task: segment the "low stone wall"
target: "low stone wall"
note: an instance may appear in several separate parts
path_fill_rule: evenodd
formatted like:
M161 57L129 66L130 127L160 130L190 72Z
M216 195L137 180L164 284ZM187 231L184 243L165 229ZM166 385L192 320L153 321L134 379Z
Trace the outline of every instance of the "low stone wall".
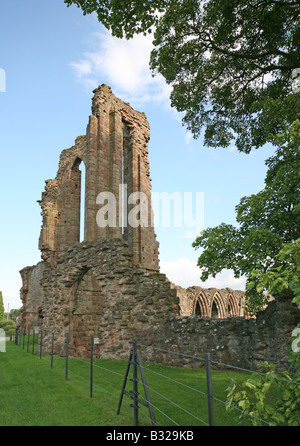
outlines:
M203 367L203 361L196 358L204 359L206 353L211 353L211 359L220 364L213 364L217 368L226 368L225 364L256 371L258 363L265 361L275 364L279 371L285 370L289 367L288 358L288 351L290 347L290 338L293 330L300 321L300 309L289 301L281 300L275 300L254 319L236 318L221 319L201 318L195 315L191 316L177 316L171 317L167 324L160 327L152 337L153 341L147 340L147 336L135 336L141 345L141 353L144 359L175 366L198 367Z
M45 261L33 267L23 270L24 284L35 291L36 302L37 306L31 320L28 312L23 314L23 324L27 325L27 329L38 324L43 332L43 344L50 350L52 331L56 336L56 354L64 354L65 334L69 334L71 354L81 356L88 355L91 334L98 337L100 342L95 346L95 350L102 358L127 359L130 347L129 341L136 339L141 346L142 359L171 365L195 367L204 365L202 361L196 360L192 357L204 358L205 353L210 352L213 360L222 363L254 370L260 361L268 361L276 364L279 370L288 368L289 339L294 328L300 321L300 310L288 300L275 300L253 320L242 317L232 317L223 319L207 318L196 315L188 316L180 316L179 299L175 290L164 274L143 269L134 264L127 243L120 239L101 242L85 242L76 244L65 253L58 255L56 266L51 266ZM24 299L28 299L28 291L24 288L22 292ZM190 357L169 353L170 351L189 355Z

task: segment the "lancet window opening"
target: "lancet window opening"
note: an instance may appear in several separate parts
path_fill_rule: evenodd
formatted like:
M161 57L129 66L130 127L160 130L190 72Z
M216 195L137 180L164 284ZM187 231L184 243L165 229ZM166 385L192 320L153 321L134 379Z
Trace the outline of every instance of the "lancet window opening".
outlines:
M84 229L85 223L84 225L85 217L85 164L81 158L77 157L74 162L71 170L69 175L72 175L75 180L74 191L70 190L71 196L76 192L78 196L78 202L74 203L74 206L78 207L78 213L77 217L78 221L73 223L78 227L78 241L80 242L84 241Z

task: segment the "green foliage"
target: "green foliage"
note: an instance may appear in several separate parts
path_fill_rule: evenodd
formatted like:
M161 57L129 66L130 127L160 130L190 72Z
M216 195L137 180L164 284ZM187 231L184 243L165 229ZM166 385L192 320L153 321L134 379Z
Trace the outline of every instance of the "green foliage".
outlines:
M260 366L259 371L263 374L254 376L243 382L237 382L233 379L227 390L227 410L232 411L234 407L241 409L238 416L238 422L242 422L246 419L250 419L254 426L265 425L267 424L274 425L300 426L300 378L299 373L291 377L287 371L280 375L276 373L273 365L264 362Z
M4 320L0 320L0 328L4 330L7 337L9 336L13 336L15 333L16 325L14 321L10 320L6 320L2 319Z
M252 279L248 284L248 289L255 286L258 293L266 289L272 294L279 294L285 290L292 289L294 296L292 300L293 303L300 304L300 239L295 240L290 243L285 244L279 252L277 256L278 261L276 263L280 265L272 268L262 275L256 270L252 271L250 278Z
M2 291L0 291L0 320L3 319L4 319L4 307L3 298Z
M258 193L242 198L236 208L238 228L224 223L214 228L209 228L203 231L193 244L196 249L203 248L202 252L198 259L198 265L202 270L201 280L206 280L209 275L215 275L225 269L232 269L236 277L245 275L247 279L247 296L252 310L261 307L265 302L264 289L275 295L285 290L291 290L295 293L294 302L299 302L299 271L300 254L299 250L300 226L300 123L298 119L282 134L276 136L272 139L277 145L275 155L266 161L268 169L265 181L265 188Z
M300 107L299 95L293 91L292 71L299 66L299 28L296 18L299 13L299 4L287 1L279 2L270 2L218 0L204 1L191 0L172 2L162 17L156 30L151 62L152 69L165 77L166 81L174 87L171 96L172 105L178 110L186 113L183 121L195 137L199 136L201 129L205 128L205 141L208 145L216 147L220 146L227 147L236 134L236 145L240 151L249 152L254 147L260 147L268 141L269 135L280 132L299 115Z
M21 313L21 309L13 309L11 310L10 311L9 316L11 320L16 321L17 317L19 317Z
M291 370L296 370L297 376L300 377L300 322L295 328L292 333L291 339L291 343L289 351L289 358L290 366Z
M205 128L205 142L212 146L228 146L231 140L236 138L236 145L240 151L249 152L254 147L259 147L269 140L269 135L283 131L286 126L291 124L300 113L299 93L294 86L300 55L300 38L299 21L300 5L298 1L216 0L75 0L64 0L68 6L74 4L81 8L84 14L96 13L99 21L116 36L130 38L136 33L146 34L155 26L154 45L150 64L154 74L159 72L173 88L171 95L172 105L179 111L185 112L184 123L195 137L199 136L202 128Z
M146 1L140 0L134 0L130 1L124 0L64 0L68 7L74 4L82 9L84 15L93 13L93 12L97 14L98 19L107 29L111 30L113 35L120 38L124 37L131 38L136 33L141 33L146 34L151 31L151 27L158 22L158 13L164 11L169 1L167 0L150 0Z

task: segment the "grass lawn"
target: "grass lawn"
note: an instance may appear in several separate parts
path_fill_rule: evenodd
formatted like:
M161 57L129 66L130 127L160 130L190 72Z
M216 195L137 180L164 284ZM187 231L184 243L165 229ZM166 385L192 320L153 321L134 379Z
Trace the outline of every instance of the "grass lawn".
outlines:
M52 371L50 367L50 356L44 354L42 358L32 354L31 348L27 354L26 348L19 347L10 342L6 342L6 353L0 353L0 426L133 426L133 410L130 406L132 400L124 394L120 415L116 414L127 363L123 361L103 360L94 360L93 398L90 397L90 363L88 359L69 358L68 380L65 379L65 358L55 357ZM145 373L158 426L205 426L208 422L207 397L200 392L206 393L206 379L205 370L170 367L144 363ZM213 371L213 396L221 401L226 401L226 389L232 377L241 378L246 374L227 371ZM235 414L226 412L224 403L214 400L215 425L224 426L236 426ZM150 426L149 413L147 408L141 405L139 416L139 426ZM126 389L132 391L132 382L128 379ZM139 393L144 397L143 387L139 382ZM194 389L192 390L173 381L179 382Z

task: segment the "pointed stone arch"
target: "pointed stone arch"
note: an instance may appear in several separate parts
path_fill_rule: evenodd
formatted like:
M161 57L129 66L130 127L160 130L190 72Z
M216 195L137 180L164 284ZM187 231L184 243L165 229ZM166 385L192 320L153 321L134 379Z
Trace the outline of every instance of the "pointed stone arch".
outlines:
M227 310L227 317L238 317L239 315L239 307L238 302L234 295L231 292L228 297Z
M193 310L193 314L195 314L202 317L208 317L209 311L209 306L207 298L204 292L202 290L196 297L194 301Z
M97 332L103 309L103 299L102 288L99 281L95 275L92 268L84 267L73 285L71 289L69 306L71 310L69 332L71 337L70 342L76 355L80 353L88 350L90 343L90 336Z
M85 165L86 161L85 150L86 152L86 137L78 137L73 147L63 150L60 156L59 167L55 180L46 180L46 185L45 190L42 194L42 198L39 202L42 208L43 222L39 242L39 247L44 254L45 252L45 258L51 257L51 252L53 257L55 257L55 253L64 251L80 241L80 215L82 210L80 208L82 195L85 195L85 191L81 187L81 175L80 164Z
M224 300L220 294L219 292L215 292L212 299L211 304L211 309L210 313L211 317L222 319L226 317L226 309L225 305Z

